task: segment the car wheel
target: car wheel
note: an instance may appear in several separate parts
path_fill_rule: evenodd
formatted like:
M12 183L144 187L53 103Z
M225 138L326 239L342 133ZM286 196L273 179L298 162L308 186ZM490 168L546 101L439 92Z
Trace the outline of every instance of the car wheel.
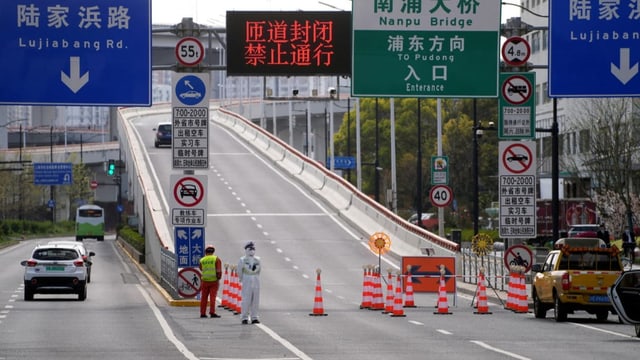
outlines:
M640 338L640 325L636 324L635 327L636 336Z
M602 311L598 311L594 314L596 314L596 318L598 322L606 322L608 318L608 314L609 314L608 310L603 310L605 311L600 310Z
M561 301L557 295L554 295L554 318L556 322L563 322L567 320L567 312L564 305Z
M78 292L78 299L79 301L83 301L86 299L87 293L87 287L85 283L80 289Z
M32 301L34 297L34 293L33 290L27 287L25 287L24 290L24 300L27 301Z
M81 241L84 239L80 236L76 236L76 241Z
M547 311L537 295L536 291L534 290L532 295L533 301L533 308L535 317L538 318L542 319L546 317L546 313Z
M104 236L99 236L97 239L97 241L104 241Z
M157 142L154 143L155 148L159 148L159 143Z

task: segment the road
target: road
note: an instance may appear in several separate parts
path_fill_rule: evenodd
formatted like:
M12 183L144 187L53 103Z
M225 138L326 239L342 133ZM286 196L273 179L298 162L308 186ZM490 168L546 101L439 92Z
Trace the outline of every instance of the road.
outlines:
M309 192L278 172L260 157L226 131L214 125L211 131L211 169L208 173L208 206L207 243L213 243L224 263L235 264L243 253L243 246L249 239L257 243L257 255L262 258L261 325L242 325L238 316L220 308L221 319L200 319L197 307L171 307L139 268L120 252L112 237L101 243L86 239L88 248L96 252L93 276L85 303L61 295L39 296L32 302L23 302L20 260L27 258L35 241L24 241L20 245L0 251L0 263L6 266L0 274L0 359L179 359L238 360L245 359L278 360L284 359L349 360L480 359L547 359L551 357L572 360L604 358L627 359L633 357L639 345L631 326L619 324L615 315L605 323L597 323L594 317L582 312L571 317L567 323L555 323L552 318L536 320L532 314L516 314L491 301L489 305L490 314L476 315L469 295L447 296L451 315L434 315L437 293L415 293L416 308L404 308L405 317L395 317L359 308L362 299L363 265L378 263L378 257L369 251L364 235L349 227L320 201L309 196ZM171 150L167 148L154 149L152 128L162 117L142 119L137 125L163 193L168 194ZM316 269L320 269L324 316L309 316L314 306ZM398 269L399 259L385 255L381 260L382 269Z

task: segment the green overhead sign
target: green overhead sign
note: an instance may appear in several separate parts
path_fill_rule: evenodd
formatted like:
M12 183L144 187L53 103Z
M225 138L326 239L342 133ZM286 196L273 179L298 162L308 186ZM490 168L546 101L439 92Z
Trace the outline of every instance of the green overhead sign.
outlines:
M353 1L353 47L352 96L417 97L497 97L500 47L500 0L484 0L480 2L453 2L441 0L430 2L415 1L372 0L372 1Z

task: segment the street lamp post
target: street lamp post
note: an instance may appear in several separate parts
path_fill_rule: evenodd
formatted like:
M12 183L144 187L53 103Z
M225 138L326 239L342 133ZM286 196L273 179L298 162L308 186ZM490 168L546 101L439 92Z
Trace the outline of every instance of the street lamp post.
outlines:
M483 136L485 130L495 131L495 123L489 122L489 127L483 127L477 118L477 102L475 98L473 101L473 149L472 148L473 156L472 167L474 183L473 186L473 207L472 211L473 221L473 234L477 235L479 231L479 161L478 157L479 153L479 147L478 138Z
M375 201L379 203L379 186L380 188L379 179L379 168L380 170L379 161L379 102L377 97L375 103L375 153L374 168L375 166L374 173L374 184L375 192L374 197Z

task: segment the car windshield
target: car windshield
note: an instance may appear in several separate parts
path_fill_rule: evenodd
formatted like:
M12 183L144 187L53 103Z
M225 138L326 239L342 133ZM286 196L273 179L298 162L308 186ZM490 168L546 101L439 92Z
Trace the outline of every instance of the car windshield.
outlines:
M158 125L158 131L163 132L170 133L171 131L171 125L168 124Z
M74 260L78 258L78 254L76 250L72 249L60 248L48 248L44 249L39 249L35 251L33 255L33 259L38 260Z

